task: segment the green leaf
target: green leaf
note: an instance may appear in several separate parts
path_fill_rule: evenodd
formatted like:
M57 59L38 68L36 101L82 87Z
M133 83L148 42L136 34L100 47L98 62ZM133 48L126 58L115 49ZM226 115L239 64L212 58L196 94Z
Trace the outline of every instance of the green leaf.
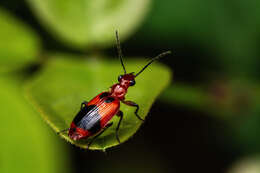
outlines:
M0 39L1 37L0 46L0 72L4 72L19 68L20 67L34 60L34 59L39 52L40 46L40 41L37 35L26 25L16 19L7 12L4 10L0 8Z
M28 0L33 10L41 21L54 35L71 46L83 48L89 47L104 46L111 45L114 41L114 33L117 28L120 32L120 36L123 38L127 37L142 21L148 9L151 0L125 0L121 1L117 0L82 0L78 1L70 0Z
M27 93L31 101L33 101L44 118L56 132L58 132L69 127L71 122L78 111L82 102L91 100L95 96L104 91L108 90L110 86L117 82L117 76L123 73L121 65L117 58L106 60L99 57L91 57L88 59L75 59L79 57L68 55L58 55L53 56L45 69L37 75L35 79L29 82L26 88ZM129 88L126 100L130 100L134 101L140 105L140 110L139 114L143 119L147 114L152 104L160 93L169 83L171 74L169 69L158 63L154 63L136 79L136 86ZM124 118L121 125L119 133L120 140L123 142L130 138L138 129L142 123L134 114L135 108L121 104L120 108L124 113ZM118 145L115 134L115 129L119 119L116 115L112 120L115 124L105 132L92 144L90 149L105 149L113 146ZM126 58L126 68L128 72L135 72L141 69L147 61L141 59L127 60ZM62 137L74 144L83 148L85 148L90 140L73 141L64 133Z
M1 151L0 156L0 172L5 172L34 173L32 172L46 173L67 172L68 168L63 165L67 165L67 158L64 154L65 152L60 142L55 138L54 134L43 122L37 112L33 111L33 107L29 105L22 93L18 84L5 77L0 76L0 103L1 107L0 112L1 116L0 117L1 124L0 129L3 137L0 144Z

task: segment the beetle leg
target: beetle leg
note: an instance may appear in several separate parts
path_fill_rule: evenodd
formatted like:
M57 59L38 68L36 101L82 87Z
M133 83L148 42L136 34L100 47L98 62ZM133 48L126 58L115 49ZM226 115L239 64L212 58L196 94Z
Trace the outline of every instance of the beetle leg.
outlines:
M86 103L87 104L89 103L87 101L83 101L81 104L81 110L85 105L86 107Z
M123 118L123 112L119 110L117 114L117 116L121 117L120 118L119 121L117 125L116 132L116 137L118 142L121 143L119 137L118 133L121 122Z
M105 130L112 126L113 122L109 123L102 129L102 131L92 138L92 139L88 144L86 149L89 149L90 145L94 142L94 140L98 137L104 132L105 132Z
M144 121L144 119L143 119L138 115L139 105L132 101L126 101L122 100L123 103L129 106L133 106L136 107L135 114L138 119L142 121Z
M65 132L69 130L69 128L67 129L62 130L56 133L59 135L61 133Z

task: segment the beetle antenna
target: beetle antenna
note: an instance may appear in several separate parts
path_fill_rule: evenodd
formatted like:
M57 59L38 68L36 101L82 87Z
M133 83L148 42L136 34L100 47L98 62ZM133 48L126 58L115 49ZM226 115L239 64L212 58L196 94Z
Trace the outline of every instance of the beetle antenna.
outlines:
M116 43L117 47L118 55L120 59L122 67L123 67L124 73L125 74L126 74L126 70L124 65L122 57L123 57L122 50L121 49L120 42L118 34L118 32L116 29Z
M67 129L65 129L58 132L56 133L59 134L65 132L69 130L69 128Z
M165 56L172 53L170 52L172 51L167 51L165 52L164 52L155 57L151 60L149 60L151 61L147 63L135 76L136 77L146 69L152 62Z

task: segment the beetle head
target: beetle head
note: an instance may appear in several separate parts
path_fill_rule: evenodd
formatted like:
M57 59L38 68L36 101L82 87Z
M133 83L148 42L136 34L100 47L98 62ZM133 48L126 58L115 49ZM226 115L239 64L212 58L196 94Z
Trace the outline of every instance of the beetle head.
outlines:
M135 75L133 73L132 71L132 73L121 75L118 76L118 81L121 86L125 86L127 88L130 86L134 86L136 82L135 81Z

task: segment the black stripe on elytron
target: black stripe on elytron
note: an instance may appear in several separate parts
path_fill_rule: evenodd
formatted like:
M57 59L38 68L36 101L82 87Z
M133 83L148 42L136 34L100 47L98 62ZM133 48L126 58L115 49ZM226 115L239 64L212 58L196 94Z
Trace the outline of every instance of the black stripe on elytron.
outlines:
M102 93L99 97L101 99L108 96L110 94L107 92Z
M108 97L105 99L105 103L110 103L114 101L115 99L112 97Z
M89 129L85 129L88 130L90 132L92 133L90 134L94 134L101 130L100 118L98 121L90 125L92 125L91 127L89 124Z
M90 110L95 109L96 105L91 105L83 107L79 112L78 112L73 121L75 124L76 125L80 122L85 115L87 115L87 114Z
M76 117L79 117L74 122L78 128L83 128L81 129L87 130L94 134L94 133L98 132L101 128L100 121L101 117L98 112L99 109L98 109L97 105L90 105L83 108L82 111L79 112Z

